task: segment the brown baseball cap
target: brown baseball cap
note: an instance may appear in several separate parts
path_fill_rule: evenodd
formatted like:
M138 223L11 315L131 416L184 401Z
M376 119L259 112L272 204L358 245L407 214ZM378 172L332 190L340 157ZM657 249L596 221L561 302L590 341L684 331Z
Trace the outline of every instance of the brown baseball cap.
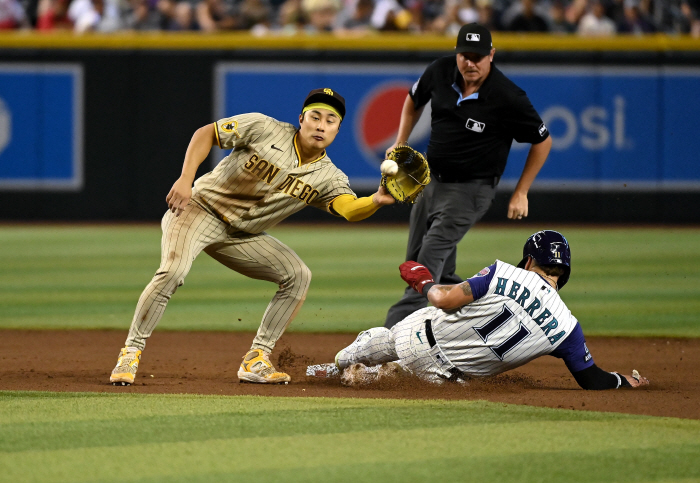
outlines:
M345 99L340 94L329 88L319 88L311 91L307 96L303 104L302 113L306 111L305 107L315 104L325 104L330 107L340 116L341 120L345 117L346 110L345 105Z
M476 23L470 23L461 27L457 38L455 53L476 53L483 56L490 54L492 47L492 39L490 31L486 28Z

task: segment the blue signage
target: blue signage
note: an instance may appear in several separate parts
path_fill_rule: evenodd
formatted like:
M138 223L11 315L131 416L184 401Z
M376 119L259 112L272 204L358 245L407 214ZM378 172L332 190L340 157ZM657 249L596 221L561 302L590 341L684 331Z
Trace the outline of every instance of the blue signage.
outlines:
M72 64L0 64L0 189L21 190L79 190L83 185L82 133L82 67Z
M552 151L536 182L536 187L564 189L667 189L681 188L700 189L700 164L696 161L700 146L700 139L689 113L700 112L700 69L571 67L520 67L498 66L518 85L525 90L550 131L553 141ZM245 112L261 112L280 120L296 124L303 99L310 90L320 87L330 87L346 98L347 113L335 142L328 150L333 162L350 177L352 186L359 188L372 188L378 184L379 168L385 149L393 143L398 128L400 112L408 90L420 76L425 66L400 65L308 64L267 64L221 63L217 68L214 112L217 119ZM520 175L529 146L514 143L501 186L513 186ZM409 142L419 150L426 151L430 130L430 109L428 105Z

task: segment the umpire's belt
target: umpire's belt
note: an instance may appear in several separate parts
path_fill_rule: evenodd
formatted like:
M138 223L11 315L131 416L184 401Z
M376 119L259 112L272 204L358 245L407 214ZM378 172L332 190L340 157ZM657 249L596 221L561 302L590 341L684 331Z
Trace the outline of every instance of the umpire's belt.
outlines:
M500 180L499 176L476 178L459 174L453 175L445 175L432 171L431 172L431 177L442 183L459 183L472 184L485 185L495 187L497 186Z
M460 379L465 380L469 378L463 372L455 367L444 354L440 348L436 343L432 329L432 323L431 319L425 319L425 333L431 349L429 352L434 361L445 374L438 373L439 376L445 379L453 382Z

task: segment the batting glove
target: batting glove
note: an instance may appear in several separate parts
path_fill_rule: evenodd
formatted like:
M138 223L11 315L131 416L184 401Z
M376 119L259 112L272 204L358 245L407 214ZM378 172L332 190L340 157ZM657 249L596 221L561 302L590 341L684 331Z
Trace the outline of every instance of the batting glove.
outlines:
M408 261L401 264L399 268L402 279L410 285L413 289L422 294L422 291L426 284L431 283L435 283L431 274L425 266L413 261Z

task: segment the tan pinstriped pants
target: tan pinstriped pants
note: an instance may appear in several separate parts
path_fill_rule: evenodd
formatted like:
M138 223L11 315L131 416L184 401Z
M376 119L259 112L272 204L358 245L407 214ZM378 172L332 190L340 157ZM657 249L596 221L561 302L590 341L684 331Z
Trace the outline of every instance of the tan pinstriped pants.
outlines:
M183 213L178 218L168 210L162 220L161 264L153 278L140 297L125 345L144 349L147 339L152 333L162 316L169 300L178 287L182 286L195 258L203 250L213 258L229 268L248 277L277 283L279 289L265 311L252 347L271 352L278 340L303 304L311 279L311 272L294 251L276 239L264 233L255 235L237 231L191 200Z

